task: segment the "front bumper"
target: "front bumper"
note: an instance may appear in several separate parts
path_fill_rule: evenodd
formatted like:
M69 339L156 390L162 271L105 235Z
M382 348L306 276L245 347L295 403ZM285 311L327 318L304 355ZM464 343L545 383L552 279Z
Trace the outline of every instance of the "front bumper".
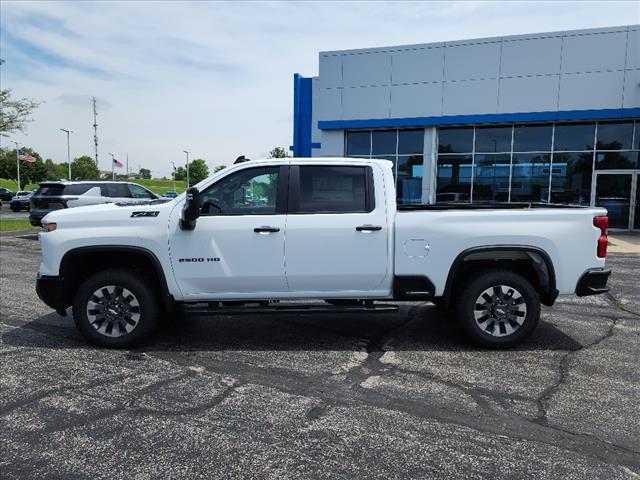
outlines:
M44 276L38 275L36 282L36 292L39 298L47 305L57 311L64 311L69 305L67 300L66 291L64 283L64 278L59 276Z
M590 269L585 272L580 279L577 284L575 292L577 296L584 296L600 294L608 292L609 288L607 285L607 281L611 273L611 269Z

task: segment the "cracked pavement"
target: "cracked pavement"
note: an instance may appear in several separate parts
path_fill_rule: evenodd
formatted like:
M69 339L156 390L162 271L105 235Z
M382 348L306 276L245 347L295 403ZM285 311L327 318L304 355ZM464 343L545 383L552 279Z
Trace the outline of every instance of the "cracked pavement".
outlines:
M37 299L33 286L40 255L38 242L4 234L0 239L0 375L0 475L5 478L453 478L639 479L640 467L640 255L610 255L607 264L613 268L610 296L561 298L553 308L544 308L540 327L526 345L507 351L482 350L467 344L453 320L429 304L403 304L398 313L369 315L310 315L194 317L168 321L150 343L131 351L100 350L84 344L70 317L60 317Z

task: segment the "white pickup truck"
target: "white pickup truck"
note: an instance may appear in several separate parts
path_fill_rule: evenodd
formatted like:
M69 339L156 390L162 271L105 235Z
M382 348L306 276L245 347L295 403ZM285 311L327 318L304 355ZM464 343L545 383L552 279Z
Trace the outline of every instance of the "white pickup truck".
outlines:
M106 204L51 212L43 219L42 258L37 281L38 296L62 315L71 305L76 325L89 342L106 347L128 347L148 337L162 316L185 310L197 313L286 312L366 312L389 311L400 301L431 301L439 307L453 311L472 341L488 347L508 347L520 343L534 331L540 317L540 303L552 306L558 294L592 295L605 292L610 270L605 268L608 220L605 209L533 204L443 205L397 206L393 170L390 161L337 158L296 159L249 161L226 168L168 203L144 202L137 205Z

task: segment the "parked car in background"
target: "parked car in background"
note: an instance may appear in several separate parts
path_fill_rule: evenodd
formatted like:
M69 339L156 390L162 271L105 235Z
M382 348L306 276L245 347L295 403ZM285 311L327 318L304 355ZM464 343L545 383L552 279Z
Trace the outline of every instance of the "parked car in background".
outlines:
M57 181L53 182L43 182L30 199L30 223L35 226L41 226L41 219L51 211L82 206L110 203L142 203L154 200L167 201L158 195L135 183L112 181Z
M36 190L30 191L21 191L17 192L10 202L10 209L15 212L18 212L22 210L29 210L30 206L30 200L35 191Z
M177 197L179 195L178 192L174 191L167 191L164 196L164 197L172 199Z
M6 188L2 187L1 189L0 187L0 200L5 201L10 201L16 193Z

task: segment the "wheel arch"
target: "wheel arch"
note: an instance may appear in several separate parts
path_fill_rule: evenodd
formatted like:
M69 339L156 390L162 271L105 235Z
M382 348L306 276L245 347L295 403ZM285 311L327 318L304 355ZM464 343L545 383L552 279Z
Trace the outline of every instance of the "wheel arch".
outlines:
M59 275L64 279L65 301L71 304L74 293L81 282L93 274L109 268L129 268L140 272L151 278L160 292L160 297L167 306L173 301L161 263L153 252L143 247L119 245L102 245L100 246L88 246L74 248L65 253L60 263Z
M549 306L553 305L558 295L554 265L549 255L543 249L533 246L511 245L472 247L460 253L453 262L447 277L443 297L445 304L449 305L456 286L469 271L476 271L482 268L499 269L508 269L522 274L530 280L538 291L542 303Z

